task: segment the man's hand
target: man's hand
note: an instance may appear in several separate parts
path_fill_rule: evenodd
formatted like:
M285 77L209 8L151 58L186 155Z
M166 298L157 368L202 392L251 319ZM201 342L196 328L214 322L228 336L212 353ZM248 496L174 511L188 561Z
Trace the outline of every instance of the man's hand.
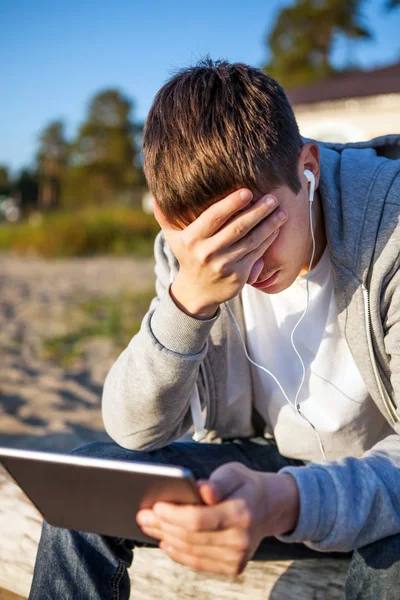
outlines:
M155 200L153 213L164 233L165 239L179 262L180 270L170 289L172 298L180 309L192 316L202 319L207 319L213 316L220 304L236 296L241 290L246 282L251 283L256 281L263 267L262 256L278 235L280 227L287 218L287 213L283 209L275 210L277 203L276 198L270 195L262 197L254 205L249 206L253 196L249 188L236 191L211 206L183 230L175 227L166 219Z
M282 534L295 528L298 519L299 505L299 495L296 482L291 475L267 473L251 470L240 463L231 462L215 470L208 481L198 481L200 495L207 506L181 506L163 502L156 503L152 509L143 509L137 513L137 521L145 533L161 541L159 545L173 560L196 570L233 576L240 574L254 554L261 540L265 537Z

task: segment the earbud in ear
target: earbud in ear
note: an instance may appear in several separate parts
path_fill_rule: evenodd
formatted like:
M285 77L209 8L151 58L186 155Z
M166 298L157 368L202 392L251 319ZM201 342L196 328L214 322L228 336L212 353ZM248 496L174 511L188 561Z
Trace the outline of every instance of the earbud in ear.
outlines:
M313 173L313 172L308 169L306 169L305 171L304 169L304 174L310 184L309 197L309 202L313 202L314 197L315 183L315 177Z
M309 182L314 184L315 186L315 177L313 173L313 172L308 169L307 168L304 172L304 174Z

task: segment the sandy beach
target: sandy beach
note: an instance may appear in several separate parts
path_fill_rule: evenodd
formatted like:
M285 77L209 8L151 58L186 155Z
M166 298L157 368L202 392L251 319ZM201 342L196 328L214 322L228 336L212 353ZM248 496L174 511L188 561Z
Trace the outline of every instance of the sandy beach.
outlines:
M136 261L131 258L100 257L84 259L45 260L40 258L15 257L0 254L0 421L0 445L18 447L67 451L85 442L106 439L100 411L101 394L105 376L119 353L110 339L97 339L85 345L83 358L68 369L54 361L41 359L40 348L44 340L67 333L70 325L66 317L71 306L90 299L107 297L112 298L124 291L139 292L149 290L154 284L153 260Z

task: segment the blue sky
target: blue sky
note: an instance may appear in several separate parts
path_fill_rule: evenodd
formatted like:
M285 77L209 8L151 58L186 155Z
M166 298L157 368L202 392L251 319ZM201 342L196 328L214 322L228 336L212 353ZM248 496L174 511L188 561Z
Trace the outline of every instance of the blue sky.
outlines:
M73 135L84 117L88 99L95 93L107 87L117 87L135 101L134 117L144 120L156 92L176 69L193 63L205 55L261 66L267 60L267 50L264 39L281 7L291 4L291 0L258 0L242 1L204 0L195 3L188 0L96 0L41 0L37 3L30 0L1 0L0 5L0 45L2 90L0 96L0 164L6 164L15 170L32 163L39 131L50 121L61 118L66 122L68 136ZM388 15L383 9L384 0L364 0L365 22L374 34L374 41L348 44L338 40L334 53L334 62L339 66L351 52L353 58L364 67L373 67L400 59L400 8Z

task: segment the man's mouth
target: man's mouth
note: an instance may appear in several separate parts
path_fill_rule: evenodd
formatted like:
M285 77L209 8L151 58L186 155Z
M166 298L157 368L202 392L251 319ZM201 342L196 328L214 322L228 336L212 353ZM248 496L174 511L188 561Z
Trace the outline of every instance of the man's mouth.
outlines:
M257 289L262 289L270 286L274 284L277 278L279 273L279 269L278 269L266 278L263 279L255 282L251 285Z

